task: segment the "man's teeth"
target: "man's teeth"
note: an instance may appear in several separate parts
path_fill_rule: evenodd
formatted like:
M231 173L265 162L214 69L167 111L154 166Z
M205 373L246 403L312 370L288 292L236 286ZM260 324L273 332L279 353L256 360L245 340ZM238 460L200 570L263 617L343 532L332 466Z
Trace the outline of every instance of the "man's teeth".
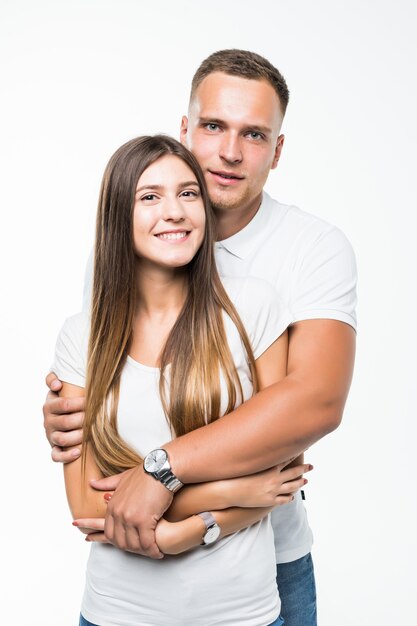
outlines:
M228 179L237 178L237 177L232 175L228 175L220 173L219 175L224 178Z
M167 233L162 233L157 235L158 238L168 240L176 240L184 238L188 235L187 231L183 231L185 232Z

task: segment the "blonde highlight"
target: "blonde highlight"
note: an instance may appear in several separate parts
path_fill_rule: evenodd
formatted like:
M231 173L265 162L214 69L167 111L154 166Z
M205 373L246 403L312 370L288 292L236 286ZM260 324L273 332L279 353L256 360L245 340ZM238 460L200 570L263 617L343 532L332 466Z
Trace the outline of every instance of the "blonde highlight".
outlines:
M257 386L255 363L249 339L237 312L227 294L216 270L213 247L215 231L214 219L202 172L194 156L174 139L161 135L135 139L122 146L110 160L103 177L97 214L93 288L86 384L86 408L83 435L83 441L90 446L103 475L111 475L136 466L142 461L141 456L120 437L117 426L117 411L122 371L129 353L137 300L140 296L136 291L132 222L135 191L138 180L147 167L166 154L176 155L188 165L197 178L206 212L206 228L203 243L188 267L188 294L183 307L168 337L161 355L159 388L163 407L173 435L180 436L220 417L221 403L221 375L225 381L227 392L227 414L243 399L241 384L226 337L223 315L228 315L237 328L246 352L255 390ZM83 461L85 465L87 445L83 445Z

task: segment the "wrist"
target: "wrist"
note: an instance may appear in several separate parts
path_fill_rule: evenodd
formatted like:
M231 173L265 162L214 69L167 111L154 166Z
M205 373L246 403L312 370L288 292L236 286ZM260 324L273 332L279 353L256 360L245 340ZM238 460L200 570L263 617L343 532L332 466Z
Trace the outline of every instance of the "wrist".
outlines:
M184 484L191 482L193 482L186 479L187 473L187 454L177 454L176 449L175 440L171 441L161 447L167 451L169 458L170 464L173 472L178 479Z
M156 531L156 539L158 546L163 553L169 555L178 555L200 545L202 536L204 535L205 529L204 522L197 516L192 516L184 520L172 523L163 519L158 523Z
M183 484L173 472L168 453L165 448L156 448L148 453L143 460L143 469L145 473L152 476L155 480L159 482L168 490L172 493L175 493L184 486Z

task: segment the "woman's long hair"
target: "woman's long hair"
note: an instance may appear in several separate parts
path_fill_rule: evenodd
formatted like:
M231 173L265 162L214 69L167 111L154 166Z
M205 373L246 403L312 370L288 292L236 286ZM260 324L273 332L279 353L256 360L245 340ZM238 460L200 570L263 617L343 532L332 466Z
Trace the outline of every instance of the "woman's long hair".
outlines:
M223 322L223 311L229 316L237 328L247 353L255 389L257 384L254 359L249 340L242 323L221 282L215 264L213 247L215 230L214 219L203 174L195 157L177 141L167 136L158 135L141 137L130 141L117 150L106 167L100 193L97 218L90 336L89 343L86 388L86 406L84 426L84 443L91 445L97 463L104 475L114 474L136 466L142 459L119 435L117 427L117 412L121 374L130 348L135 311L141 294L137 292L135 253L133 243L133 214L137 182L144 171L154 162L166 155L175 155L189 166L198 181L206 213L206 229L201 247L188 265L188 295L181 311L168 337L160 358L160 392L163 406L173 434L179 436L218 418L221 404L220 373L224 375L228 396L227 412L233 411L238 395L242 401L242 389L228 344ZM83 445L84 466L87 445ZM147 407L138 407L139 412Z

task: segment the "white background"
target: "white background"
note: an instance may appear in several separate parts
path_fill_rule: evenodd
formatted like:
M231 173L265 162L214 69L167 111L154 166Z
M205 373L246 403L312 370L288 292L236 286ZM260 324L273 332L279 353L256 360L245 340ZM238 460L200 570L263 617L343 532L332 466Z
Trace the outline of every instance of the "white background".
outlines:
M356 249L360 275L358 355L354 381L342 426L307 454L316 467L307 490L309 517L314 531L320 626L417 625L415 614L417 527L414 476L416 345L416 186L412 179L416 169L416 9L413 1L349 0L165 1L99 0L37 1L0 1L1 86L1 261L2 437L1 556L4 599L0 605L1 623L34 626L74 626L77 622L87 548L71 524L62 485L62 467L51 463L42 427L41 407L45 393L43 379L51 360L56 335L64 318L80 309L84 269L93 241L93 225L100 178L107 159L121 143L139 134L163 131L177 136L181 114L185 113L191 76L202 59L219 48L236 47L254 50L268 57L286 76L292 95L284 127L286 142L279 168L271 174L267 189L278 199L298 205L343 228Z

